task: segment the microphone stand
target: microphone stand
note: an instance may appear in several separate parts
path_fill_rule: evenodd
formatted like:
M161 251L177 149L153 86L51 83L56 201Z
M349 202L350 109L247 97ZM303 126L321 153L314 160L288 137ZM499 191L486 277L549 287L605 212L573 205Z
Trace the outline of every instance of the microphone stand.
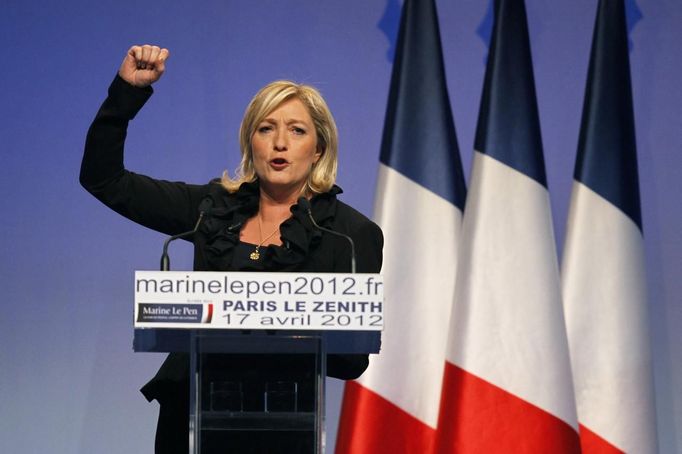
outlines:
M301 209L305 212L312 223L314 227L320 230L345 239L349 242L350 246L351 256L351 273L354 274L356 273L356 261L355 248L353 239L349 236L335 231L321 226L317 224L312 215L311 209L311 205L308 199L304 197L300 197L298 200L298 204Z

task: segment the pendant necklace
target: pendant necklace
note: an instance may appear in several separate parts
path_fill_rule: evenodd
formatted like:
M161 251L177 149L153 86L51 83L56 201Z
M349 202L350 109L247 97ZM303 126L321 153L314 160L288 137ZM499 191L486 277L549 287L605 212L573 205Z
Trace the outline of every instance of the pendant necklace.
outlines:
M279 224L274 231L264 239L261 240L260 244L256 245L255 249L249 256L250 260L256 261L260 259L260 254L259 250L262 245L269 239L276 234L279 230ZM257 216L258 220L259 230L259 235L262 239L262 225L260 216Z

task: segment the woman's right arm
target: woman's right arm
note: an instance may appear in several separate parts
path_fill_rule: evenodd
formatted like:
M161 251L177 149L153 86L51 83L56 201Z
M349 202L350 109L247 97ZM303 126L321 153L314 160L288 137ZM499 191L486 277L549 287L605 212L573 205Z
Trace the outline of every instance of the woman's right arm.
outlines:
M152 94L151 84L157 81L163 73L168 51L150 46L133 46L128 52L115 79L109 88L108 95L97 114L88 132L80 174L80 181L83 187L106 205L129 219L153 229L168 234L174 234L189 230L193 227L198 215L196 208L206 191L204 186L189 185L182 183L157 180L124 169L123 155L128 122L132 120Z

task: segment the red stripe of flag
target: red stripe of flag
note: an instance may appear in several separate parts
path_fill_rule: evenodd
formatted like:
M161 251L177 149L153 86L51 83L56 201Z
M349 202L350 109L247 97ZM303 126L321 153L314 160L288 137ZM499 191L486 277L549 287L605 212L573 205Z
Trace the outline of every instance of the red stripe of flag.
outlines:
M372 391L353 381L348 381L345 388L335 454L377 454L382 453L391 454L400 452L407 453L430 453L435 437L435 430Z
M580 426L580 435L582 452L585 454L625 454L625 453L586 427L581 424Z
M553 452L552 447L561 447L561 453L580 453L580 441L577 433L569 424L538 407L446 361L443 385L443 401L452 404L441 406L439 421L451 422L438 428L438 453L530 453Z

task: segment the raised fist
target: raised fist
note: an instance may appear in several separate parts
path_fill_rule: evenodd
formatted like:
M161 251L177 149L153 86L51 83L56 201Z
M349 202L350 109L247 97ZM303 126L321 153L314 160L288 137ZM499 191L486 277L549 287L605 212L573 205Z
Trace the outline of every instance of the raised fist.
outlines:
M146 87L156 82L162 75L165 69L165 62L169 56L169 52L167 49L149 45L133 46L128 50L119 70L119 76L132 85L139 87Z

